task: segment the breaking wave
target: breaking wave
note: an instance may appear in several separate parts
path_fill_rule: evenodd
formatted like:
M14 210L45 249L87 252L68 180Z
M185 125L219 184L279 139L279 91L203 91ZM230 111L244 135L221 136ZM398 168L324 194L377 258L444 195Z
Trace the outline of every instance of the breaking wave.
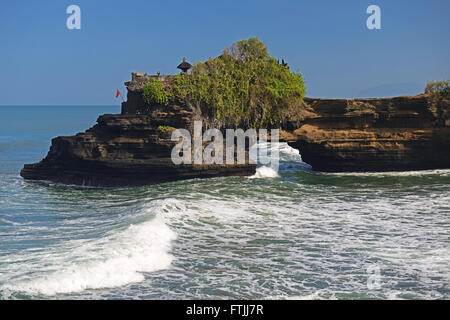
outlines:
M255 174L249 177L250 179L259 178L275 178L279 177L279 173L270 167L263 166L258 168L257 168Z
M157 271L169 268L173 259L170 253L172 241L176 239L176 234L167 225L163 215L149 213L142 222L130 225L122 230L114 230L103 237L88 241L75 240L59 249L25 256L21 255L9 259L10 265L21 266L28 275L18 275L18 280L8 282L2 286L1 291L6 292L22 292L30 294L54 295L60 293L67 293L78 292L88 289L111 288L138 282L145 280L144 273ZM148 208L143 211L150 211Z

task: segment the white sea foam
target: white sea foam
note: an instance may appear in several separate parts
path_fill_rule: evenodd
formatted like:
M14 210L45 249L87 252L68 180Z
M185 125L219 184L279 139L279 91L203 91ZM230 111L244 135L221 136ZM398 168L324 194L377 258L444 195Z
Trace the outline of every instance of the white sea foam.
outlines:
M19 223L9 220L5 218L0 218L0 225L3 224L16 225L20 225Z
M267 300L338 300L334 293L328 293L328 294L320 290L313 293L305 295L282 296L270 296L264 299Z
M397 171L375 172L350 172L328 173L321 173L326 175L349 176L381 176L379 177L386 176L406 176L404 177L413 176L420 176L435 175L446 176L450 175L450 169L435 169L431 170L427 170L405 171Z
M36 267L41 268L36 276L33 264L27 264L31 274L27 279L6 283L1 289L5 291L16 291L34 294L54 295L58 293L67 293L78 292L88 289L111 288L142 281L144 280L143 272L152 272L169 268L173 258L170 253L172 241L176 238L176 234L167 226L163 215L156 215L151 219L129 227L123 230L108 234L107 236L90 242L84 242L74 249L70 250L65 249L57 253L52 252L39 256ZM42 265L48 265L43 270Z
M298 150L289 146L286 142L267 142L265 143L259 143L251 147L249 151L250 157L254 161L258 160L259 163L266 163L270 162L273 157L279 157L280 160L291 161L302 162L302 158Z
M286 143L285 142L283 143L278 143L278 147L281 154L282 153L287 154L296 157L298 161L299 159L301 162L301 157L300 153L298 149L293 148Z
M249 179L260 178L275 178L279 177L279 176L278 172L273 169L273 168L265 166L263 166L256 169L256 173L248 178L251 178Z
M293 167L293 163L302 167L302 169L308 169L310 166L303 162L298 150L291 147L285 142L279 143L260 143L250 148L250 158L255 161L258 160L259 167L256 169L256 173L248 178L252 179L257 178L279 178L278 169L286 169ZM275 170L273 164L278 164L279 161L289 163L289 166L277 165ZM270 166L264 165L270 163Z

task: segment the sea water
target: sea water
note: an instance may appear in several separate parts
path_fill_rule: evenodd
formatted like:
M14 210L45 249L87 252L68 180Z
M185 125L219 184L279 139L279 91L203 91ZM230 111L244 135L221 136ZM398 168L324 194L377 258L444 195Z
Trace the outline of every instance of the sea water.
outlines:
M104 113L119 113L119 107L70 107L66 106L4 107L0 108L0 299L230 299L449 299L450 292L450 170L374 173L322 173L313 171L301 158L301 152L281 143L267 146L279 150L281 157L279 173L261 165L251 177L230 177L188 180L131 188L89 188L23 180L19 175L22 164L37 162L47 154L52 137L75 134L94 125L97 117Z

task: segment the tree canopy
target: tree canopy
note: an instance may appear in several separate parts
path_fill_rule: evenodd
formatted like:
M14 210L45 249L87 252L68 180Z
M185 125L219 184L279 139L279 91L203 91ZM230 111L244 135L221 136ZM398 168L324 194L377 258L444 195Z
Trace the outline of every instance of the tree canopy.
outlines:
M238 41L223 51L222 55L204 62L196 62L191 69L191 74L180 74L176 76L173 84L168 94L170 100L190 100L213 118L228 126L259 127L267 127L276 125L283 120L284 115L289 109L301 107L305 92L305 86L303 78L300 72L291 72L287 64L278 61L270 55L265 44L256 38Z
M446 98L450 96L450 80L443 80L441 81L429 81L425 89L425 93L431 94L432 95L437 96L440 98Z

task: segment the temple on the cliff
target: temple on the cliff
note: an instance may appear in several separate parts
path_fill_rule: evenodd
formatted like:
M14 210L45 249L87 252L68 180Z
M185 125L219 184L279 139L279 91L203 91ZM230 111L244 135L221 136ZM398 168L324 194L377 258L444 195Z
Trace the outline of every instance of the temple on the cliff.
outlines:
M161 75L159 71L158 71L156 75L150 75L146 73L138 72L132 72L131 74L132 78L131 81L125 82L125 86L126 85L128 89L133 89L136 85L139 87L148 82L153 78L158 78L163 84L163 86L167 83L172 79L173 79L174 75ZM184 56L182 63L180 63L176 68L181 69L183 74L187 74L188 70L191 69L192 65L188 62L187 61L185 57Z
M185 56L183 59L183 62L177 66L177 68L182 70L183 73L187 73L187 72L192 66L191 64L187 62Z
M313 170L326 172L385 171L395 171L437 169L446 169L450 167L450 101L447 97L437 100L429 94L388 98L350 99L321 99L303 98L304 106L290 116L281 127L285 134L280 141L286 142L293 148L301 151L302 160L312 166ZM53 139L50 151L44 159L37 163L25 165L20 174L25 179L50 181L59 183L108 187L141 185L185 179L227 176L250 176L256 172L256 165L249 162L242 164L174 164L171 158L173 149L179 141L173 141L169 132L161 131L160 127L185 128L193 135L195 121L204 121L212 128L214 122L197 107L186 101L172 101L169 106L145 103L142 93L145 83L155 78L160 79L163 87L169 84L174 75L150 75L133 71L131 81L126 82L128 93L120 114L107 114L99 117L96 125L82 133L72 136L64 136Z

